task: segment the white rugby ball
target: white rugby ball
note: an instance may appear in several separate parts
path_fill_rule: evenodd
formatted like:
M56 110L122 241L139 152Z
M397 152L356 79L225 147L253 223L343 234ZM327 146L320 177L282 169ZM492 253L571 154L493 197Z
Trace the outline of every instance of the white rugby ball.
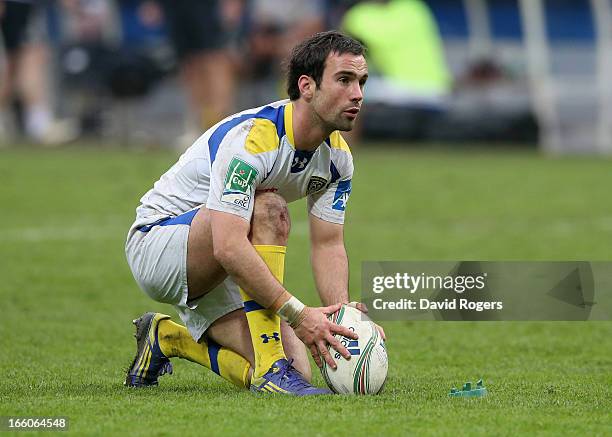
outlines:
M345 327L357 333L359 337L357 341L338 335L334 336L351 352L351 359L347 360L328 345L328 349L337 364L336 370L330 367L324 362L321 372L327 384L333 392L340 394L378 394L383 388L386 380L388 369L388 359L384 341L374 323L361 311L351 306L343 305L340 310L328 317L332 322Z

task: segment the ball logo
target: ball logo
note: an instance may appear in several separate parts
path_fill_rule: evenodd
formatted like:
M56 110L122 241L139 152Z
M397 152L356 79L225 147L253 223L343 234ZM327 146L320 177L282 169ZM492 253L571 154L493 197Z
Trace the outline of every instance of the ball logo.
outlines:
M332 369L324 363L321 369L322 375L328 385L335 393L346 394L375 394L380 392L383 388L386 380L388 368L388 359L386 350L380 334L376 326L368 317L355 307L345 305L338 311L328 317L332 322L344 327L357 334L359 338L357 340L336 334L335 338L347 349L351 356L348 360L335 353L332 347L328 347L329 352L335 355L336 368Z
M348 342L347 349L352 356L359 355L360 353L359 344L358 340L352 340Z
M342 337L340 342L349 352L353 356L360 355L361 352L359 346L359 341L351 339L346 337ZM340 359L341 355L338 351L335 354L335 359ZM355 333L355 329L353 326L349 326L348 329Z

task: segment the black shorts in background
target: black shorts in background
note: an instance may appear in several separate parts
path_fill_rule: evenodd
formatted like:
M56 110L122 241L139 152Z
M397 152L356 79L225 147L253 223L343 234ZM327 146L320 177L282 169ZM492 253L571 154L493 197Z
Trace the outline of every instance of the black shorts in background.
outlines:
M22 44L26 34L28 22L32 11L33 5L29 3L6 1L4 4L4 11L0 18L0 29L4 43L6 52L10 54L19 48Z
M190 55L221 48L227 42L221 19L218 0L160 0L174 47L180 59Z

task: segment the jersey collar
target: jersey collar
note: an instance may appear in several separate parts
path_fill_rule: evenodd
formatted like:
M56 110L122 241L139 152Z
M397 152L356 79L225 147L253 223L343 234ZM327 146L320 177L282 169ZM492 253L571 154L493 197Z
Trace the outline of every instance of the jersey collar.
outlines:
M284 116L284 123L286 135L288 140L291 145L295 148L294 134L293 129L292 120L293 106L291 101L285 105Z

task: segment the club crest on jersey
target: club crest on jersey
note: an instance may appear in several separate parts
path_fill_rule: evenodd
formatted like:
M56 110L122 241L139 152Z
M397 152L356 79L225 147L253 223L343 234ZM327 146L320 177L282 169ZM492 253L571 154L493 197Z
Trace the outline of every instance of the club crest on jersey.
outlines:
M249 164L235 157L233 157L228 167L224 183L224 188L220 199L222 202L232 204L244 209L249 210L250 202L253 192L253 184L259 172Z
M340 181L334 195L334 199L332 203L332 209L340 211L345 211L346 205L348 201L351 191L351 179L346 181Z
M310 180L309 178L306 194L309 195L317 192L324 188L327 183L327 179L317 176L311 176Z

